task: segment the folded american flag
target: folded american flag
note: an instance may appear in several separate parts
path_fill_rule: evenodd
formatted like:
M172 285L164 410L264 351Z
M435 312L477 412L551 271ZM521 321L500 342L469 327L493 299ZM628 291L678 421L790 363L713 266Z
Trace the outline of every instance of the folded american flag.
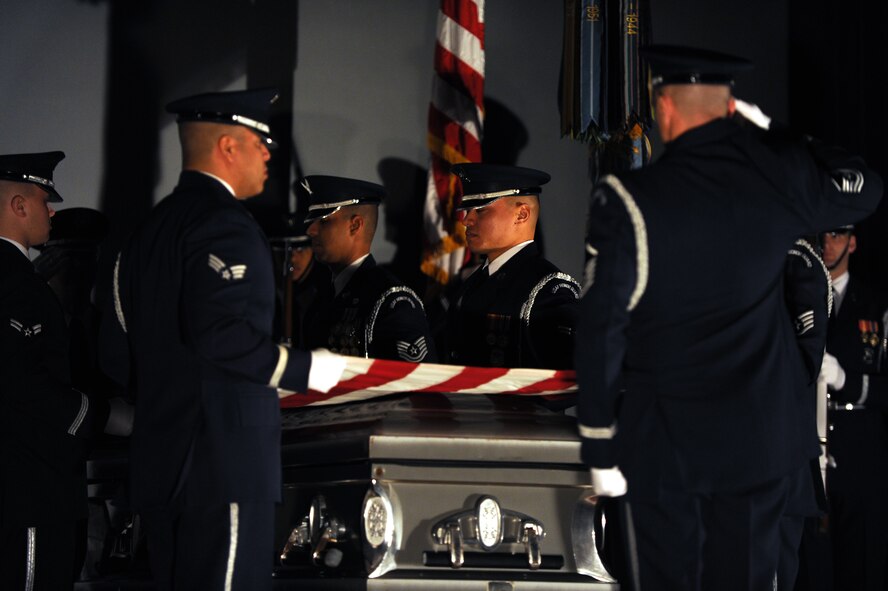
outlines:
M304 394L281 391L281 406L285 408L322 405L361 401L399 393L431 393L545 395L562 394L576 391L575 371L519 368L493 368L422 363L416 364L400 361L347 357L346 369L339 383L326 394L310 390Z

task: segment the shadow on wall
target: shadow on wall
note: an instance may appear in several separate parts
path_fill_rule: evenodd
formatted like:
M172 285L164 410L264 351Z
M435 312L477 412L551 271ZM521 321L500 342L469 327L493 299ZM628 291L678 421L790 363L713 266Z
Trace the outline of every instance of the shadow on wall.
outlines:
M385 204L385 239L395 245L395 256L386 266L410 287L419 293L426 293L426 278L420 271L423 243L424 222L423 213L427 187L427 169L404 159L393 157L387 157L378 162L377 171L387 192ZM485 163L514 165L529 139L526 125L503 103L485 96L485 119L482 152ZM538 226L537 242L541 242L542 237Z
M271 125L279 138L290 138L293 76L296 60L296 35L298 20L298 2L275 2L271 0L155 0L151 2L132 2L128 0L90 0L92 4L109 3L109 64L104 132L104 172L100 208L111 222L112 231L106 252L115 252L123 240L147 215L151 209L158 180L159 130L164 120L164 105L175 98L224 88L246 73L248 88L275 86L282 95L273 110ZM250 206L261 223L264 216L275 217L287 210L290 168L298 166L292 142L283 140L269 165L269 182L264 193Z

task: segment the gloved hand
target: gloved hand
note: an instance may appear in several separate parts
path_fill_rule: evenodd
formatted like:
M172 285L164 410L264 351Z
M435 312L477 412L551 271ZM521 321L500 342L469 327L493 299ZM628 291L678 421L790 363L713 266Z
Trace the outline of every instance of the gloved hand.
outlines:
M132 431L134 419L134 406L122 398L118 397L109 400L110 412L104 428L104 433L111 435L122 436L129 436Z
M316 349L311 351L311 365L308 380L308 388L319 392L326 393L331 389L339 382L346 367L346 360L343 356L333 353L326 349Z
M591 480L594 493L599 496L610 497L617 497L626 494L628 486L625 477L617 466L610 468L590 468Z
M846 374L836 358L828 353L825 353L823 359L819 378L835 391L842 390L846 380Z
M747 120L759 127L766 130L770 128L771 118L764 114L758 106L750 103L747 103L739 99L735 98L735 103L736 111Z

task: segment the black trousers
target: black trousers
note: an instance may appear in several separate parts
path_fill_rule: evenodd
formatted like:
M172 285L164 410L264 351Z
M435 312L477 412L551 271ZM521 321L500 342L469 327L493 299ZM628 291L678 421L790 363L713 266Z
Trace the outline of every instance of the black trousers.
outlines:
M80 566L76 564L77 531L76 522L71 520L60 521L34 527L3 527L0 531L0 587L5 591L35 590L41 591L69 590L73 588L75 577Z
M788 494L789 478L781 478L745 491L728 493L691 493L673 490L663 490L657 502L636 502L629 498L638 563L640 591L664 590L675 591L772 591L780 553L780 519L784 512Z
M272 584L274 503L268 501L252 503L235 503L183 508L179 510L163 509L142 510L141 517L146 534L152 573L158 591L176 590L225 591L233 590L254 591L270 590Z

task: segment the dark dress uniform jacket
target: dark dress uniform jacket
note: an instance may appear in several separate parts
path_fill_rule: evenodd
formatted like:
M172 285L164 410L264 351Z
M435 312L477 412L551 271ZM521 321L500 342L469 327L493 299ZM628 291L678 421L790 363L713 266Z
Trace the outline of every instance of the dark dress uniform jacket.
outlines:
M320 292L305 319L305 337L308 348L325 348L343 355L415 362L435 362L437 358L423 304L414 292L403 284L390 272L378 266L370 254L360 265L339 294L334 296L332 284L324 291Z
M62 308L45 280L36 273L32 264L15 246L0 239L0 524L4 527L27 527L49 524L61 519L71 520L86 516L85 437L101 432L108 415L107 404L90 398L71 388L68 337Z
M830 319L826 351L835 356L847 375L843 388L837 392L830 389L830 402L839 409L829 410L828 449L836 464L827 470L827 485L831 506L830 520L836 578L848 589L883 589L888 571L885 566L888 547L888 505L888 419L885 405L885 376L883 306L868 285L851 275L838 313Z
M174 192L160 203L122 251L116 269L113 334L104 333L104 367L120 382L130 381L136 400L135 421L130 445L132 502L138 508L177 505L279 500L280 491L280 420L278 396L271 384L273 374L282 372L280 387L304 392L311 358L304 351L286 350L271 341L275 293L271 254L263 232L245 208L217 181L198 172L184 171ZM128 360L117 354L128 347Z
M579 284L540 255L535 243L531 243L520 250L490 277L486 268L479 269L466 280L449 315L447 340L450 364L493 367L571 368L573 360L573 332L576 322Z
M832 293L829 273L819 255L808 241L799 238L789 251L784 269L786 305L795 330L797 345L806 369L805 376L808 392L798 410L797 420L808 432L802 436L819 443L816 414L817 406L817 378L819 374L826 344L828 320L832 307ZM792 482L785 513L795 516L813 516L828 510L819 461L815 459L797 473ZM793 546L789 550L796 555L797 547Z
M786 253L798 236L857 221L873 210L881 197L881 180L858 159L811 142L804 144L743 127L731 119L720 119L688 131L666 146L663 156L652 166L617 177L607 177L593 191L588 225L586 282L578 333L576 365L581 388L579 418L585 462L598 467L620 466L636 495L668 481L690 492L734 491L791 474L819 452L798 414L811 392L784 300L783 275ZM626 389L617 415L620 388Z

